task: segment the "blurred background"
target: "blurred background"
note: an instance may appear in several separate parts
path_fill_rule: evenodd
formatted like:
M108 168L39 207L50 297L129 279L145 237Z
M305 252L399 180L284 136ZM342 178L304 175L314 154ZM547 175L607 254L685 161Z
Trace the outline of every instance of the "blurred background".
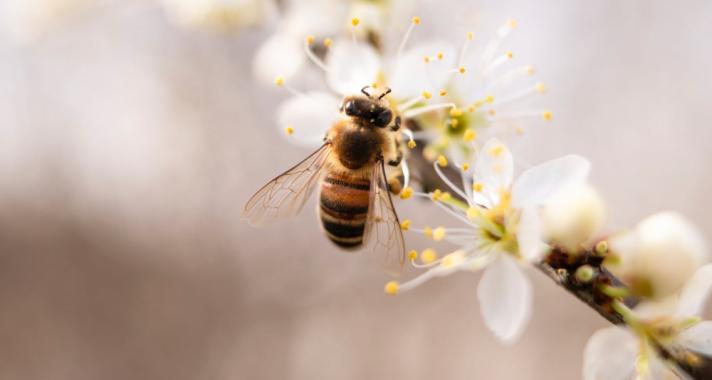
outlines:
M394 379L473 378L579 379L583 347L591 334L608 323L538 273L531 271L536 297L533 319L518 345L502 346L482 325L475 296L478 274L460 274L437 280L393 299L381 291L389 277L363 256L343 254L323 238L310 204L298 218L264 229L254 229L239 219L242 206L257 188L310 152L286 143L276 125L273 110L288 94L257 82L252 73L252 58L259 45L280 27L277 9L248 20L221 12L200 18L180 8L191 1L0 0L0 379ZM610 230L626 227L654 212L667 209L680 210L712 238L709 194L712 187L712 85L711 2L702 1L480 1L427 2L413 6L427 28L414 34L438 33L455 41L466 31L493 27L514 16L520 25L506 43L523 61L534 63L550 89L544 102L554 113L554 120L522 137L514 146L515 156L533 164L568 153L580 153L593 161L592 181L608 200ZM434 225L451 221L435 209L413 201L396 205L402 215ZM423 248L416 238L408 243Z

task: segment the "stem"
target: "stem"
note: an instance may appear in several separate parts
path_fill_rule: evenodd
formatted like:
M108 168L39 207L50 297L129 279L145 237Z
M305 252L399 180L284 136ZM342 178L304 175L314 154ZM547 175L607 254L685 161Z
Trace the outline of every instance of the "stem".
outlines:
M586 304L604 318L613 324L622 326L626 325L627 311L640 301L633 297L623 297L626 289L622 282L605 269L602 264L604 258L589 250L576 255L570 255L564 251L554 247L549 255L542 261L535 265L538 269L568 292ZM682 378L688 378L696 380L712 379L712 358L696 352L689 352L699 358L699 362L693 363L686 359L685 355L672 352L658 342L651 342L658 355L669 363L672 369ZM577 280L575 274L577 269L584 265L589 265L595 269L597 274L592 281L583 283Z

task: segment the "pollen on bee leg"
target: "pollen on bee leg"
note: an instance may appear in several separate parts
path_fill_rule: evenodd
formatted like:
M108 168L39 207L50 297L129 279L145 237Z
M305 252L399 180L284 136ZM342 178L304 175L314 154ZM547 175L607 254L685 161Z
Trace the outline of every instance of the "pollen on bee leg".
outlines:
M389 295L397 295L400 287L400 284L396 281L389 281L384 287L384 292Z

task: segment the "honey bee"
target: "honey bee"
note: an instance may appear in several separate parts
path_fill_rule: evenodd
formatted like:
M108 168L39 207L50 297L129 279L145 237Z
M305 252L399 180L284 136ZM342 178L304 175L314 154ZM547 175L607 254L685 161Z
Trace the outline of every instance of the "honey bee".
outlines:
M263 186L245 205L243 215L252 225L262 226L283 218L298 214L319 183L320 189L318 212L324 232L331 241L341 248L352 249L364 246L370 251L383 254L386 266L391 269L402 266L405 259L405 246L399 220L394 208L390 192L397 194L400 190L400 182L387 178L386 165L398 167L403 157L403 151L397 134L402 120L389 106L383 98L390 92L390 88L376 98L366 91L367 86L361 90L361 94L344 97L339 110L343 117L332 125L324 138L324 144L304 160Z

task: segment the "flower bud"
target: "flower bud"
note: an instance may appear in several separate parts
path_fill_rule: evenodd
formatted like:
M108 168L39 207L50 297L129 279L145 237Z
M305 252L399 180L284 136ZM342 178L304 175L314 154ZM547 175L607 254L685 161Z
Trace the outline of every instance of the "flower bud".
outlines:
M677 213L669 212L662 212L653 215L640 222L633 231L614 237L610 242L611 252L619 257L617 263L608 265L613 273L620 277L631 289L638 296L656 299L661 299L677 293L687 281L692 277L696 270L708 260L708 255L704 241L696 227Z
M589 185L583 184L564 188L551 198L542 211L544 233L548 241L564 247L574 253L579 245L586 242L602 227L605 217L605 206L603 201L596 191Z

